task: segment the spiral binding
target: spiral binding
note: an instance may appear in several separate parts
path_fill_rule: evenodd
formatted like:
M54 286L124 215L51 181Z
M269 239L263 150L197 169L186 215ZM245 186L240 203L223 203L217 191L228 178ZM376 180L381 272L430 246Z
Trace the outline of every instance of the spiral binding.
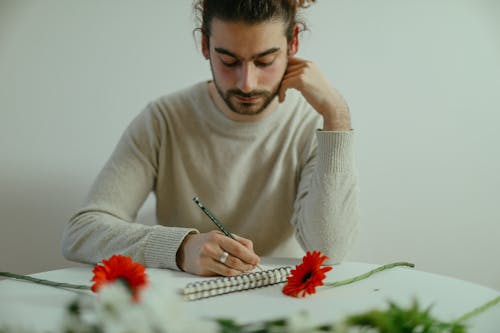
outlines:
M287 277L291 275L292 266L284 266L278 268L262 271L257 271L236 276L230 277L225 277L189 283L182 289L182 293L185 299L189 301L201 299L234 292L252 289L273 285L287 281Z

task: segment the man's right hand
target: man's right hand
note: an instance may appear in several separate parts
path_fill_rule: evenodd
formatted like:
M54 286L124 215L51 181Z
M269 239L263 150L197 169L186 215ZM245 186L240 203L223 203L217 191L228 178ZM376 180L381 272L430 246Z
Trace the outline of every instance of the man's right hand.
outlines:
M233 234L237 241L230 238L218 231L212 231L207 233L190 234L186 236L177 253L177 261L179 268L186 272L202 276L212 276L216 275L229 276L235 276L254 269L260 263L260 258L254 253L252 241ZM220 259L224 252L228 252L228 256L224 263L220 263Z

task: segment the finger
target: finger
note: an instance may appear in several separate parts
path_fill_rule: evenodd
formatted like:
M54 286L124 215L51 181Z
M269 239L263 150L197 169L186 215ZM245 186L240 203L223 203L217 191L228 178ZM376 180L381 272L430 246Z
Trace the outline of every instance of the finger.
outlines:
M249 239L233 234L233 235L237 240L237 241L248 249L253 253L255 253L253 242ZM258 258L258 261L256 265L258 265L260 262L260 257L256 254ZM254 268L256 267L252 267L252 269Z
M282 81L282 84L286 85L287 89L293 88L296 89L300 90L304 88L306 84L311 80L307 76L303 71L299 71L297 72L286 74Z
M202 254L199 259L199 263L200 269L198 273L199 275L206 276L222 275L225 276L233 276L241 274L242 270L237 269L226 264L233 264L234 260L229 258L229 254L228 254L223 264L220 259L223 259L222 255L225 251L216 244L212 243L210 244L205 244ZM217 250L213 249L217 247Z
M239 243L240 243L253 252L254 251L253 246L253 242L250 240L243 237L239 236L235 234L233 234L233 235Z
M279 91L279 101L281 102L285 99L286 95L286 91L291 88L298 89L300 90L300 74L296 74L294 75L288 75L282 80Z
M281 103L285 100L286 96L286 91L288 88L286 84L285 85L284 81L283 79L280 85L278 95L278 99L279 103Z
M237 258L246 264L255 265L259 262L259 257L251 250L247 248L242 244L237 241L232 239L228 237L223 237L225 238L221 239L219 245L232 256Z
M281 81L278 93L278 99L279 103L281 103L285 100L286 96L286 93L287 89L293 87L289 85L287 81L288 77L294 77L298 75L302 75L304 71L305 67L305 63L298 62L293 64L289 63L283 77L282 81Z
M228 253L230 252L224 252L229 254L225 258L221 255L217 260L217 261L234 270L236 270L240 272L240 273L247 272L252 270L256 267L255 266L244 262L238 258L230 254Z
M289 65L286 70L285 73L286 75L289 74L293 73L298 71L303 72L304 70L307 66L308 65L304 64L300 63L302 64Z
M209 232L211 238L211 242L207 243L204 250L205 254L214 260L220 262L223 253L226 252L231 255L222 263L231 268L244 272L254 269L256 264L260 262L260 258L253 252L253 245L251 241L242 237L233 234L236 240L230 238L218 231Z
M216 260L212 260L209 266L211 271L218 275L227 276L234 276L241 275L242 271L237 270L230 267L224 264L223 264Z
M288 59L288 63L291 64L305 63L308 61L305 59L294 56L289 56Z

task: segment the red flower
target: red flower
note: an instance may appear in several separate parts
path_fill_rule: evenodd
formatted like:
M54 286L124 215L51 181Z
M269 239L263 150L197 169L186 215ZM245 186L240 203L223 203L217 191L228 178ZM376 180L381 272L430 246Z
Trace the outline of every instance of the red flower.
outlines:
M325 273L331 270L332 266L321 267L321 264L329 258L317 251L311 252L307 252L301 264L297 265L295 269L291 271L292 275L287 278L288 281L282 290L284 294L295 297L304 297L308 294L314 294L317 286L323 285L323 280L326 276Z
M96 265L93 270L94 275L92 279L94 283L90 289L94 292L98 292L100 288L106 284L115 282L117 280L124 282L131 293L134 301L138 301L139 291L141 288L147 285L147 275L145 272L145 267L139 263L133 262L130 257L121 255L113 255L107 260L102 261L103 265Z

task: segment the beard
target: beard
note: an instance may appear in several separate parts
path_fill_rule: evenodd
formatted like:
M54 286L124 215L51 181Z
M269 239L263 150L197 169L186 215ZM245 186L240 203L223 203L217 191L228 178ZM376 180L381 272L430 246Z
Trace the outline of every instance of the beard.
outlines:
M230 110L238 114L245 115L257 115L264 111L277 95L279 90L280 84L274 91L262 90L256 90L246 93L238 89L230 89L223 91L216 79L212 65L210 60L210 66L214 85L219 95ZM238 97L243 98L255 98L255 102L250 102L246 103L238 100Z

